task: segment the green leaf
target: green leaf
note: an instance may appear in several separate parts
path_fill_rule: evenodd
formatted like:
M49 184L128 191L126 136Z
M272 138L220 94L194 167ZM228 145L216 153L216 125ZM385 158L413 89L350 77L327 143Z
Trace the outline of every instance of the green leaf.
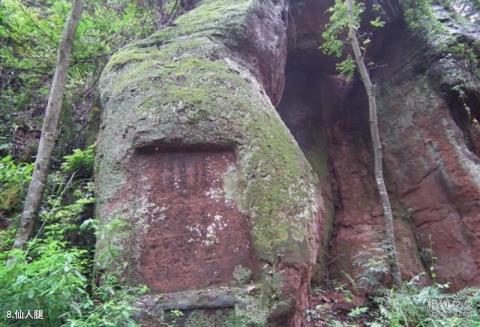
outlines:
M385 25L385 21L381 20L380 17L376 17L375 20L370 21L371 26L375 27L376 28L380 28L384 26Z
M336 65L337 71L344 75L348 78L352 78L355 71L356 67L355 61L349 56L349 57Z

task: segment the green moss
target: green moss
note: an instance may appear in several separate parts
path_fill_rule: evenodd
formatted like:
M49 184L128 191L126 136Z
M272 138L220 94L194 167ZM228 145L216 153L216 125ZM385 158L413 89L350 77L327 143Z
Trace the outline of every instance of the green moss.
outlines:
M154 44L163 44L182 37L187 37L189 38L203 36L227 38L233 34L238 34L245 25L244 21L247 15L248 11L252 6L253 0L204 0L200 6L178 18L174 27L170 27L158 32L150 37L150 38L139 43L143 45Z
M235 310L230 313L222 326L229 327L242 327L246 326L257 327L263 327L267 326L268 317L271 311L275 309L276 305L281 297L283 281L281 274L273 268L269 267L264 271L259 286L260 292L255 294L255 296L244 294L246 293L237 294L237 297L241 299L243 304L235 308Z
M314 142L315 146L311 147L310 150L305 153L306 158L312 166L313 169L319 178L320 181L328 183L328 177L329 173L328 168L328 157L327 138L323 131L319 131L314 137L315 138Z
M311 222L311 215L304 212L309 210L308 206L302 198L312 198L311 189L305 184L305 180L314 180L309 163L304 158L297 145L290 140L290 135L281 129L274 129L269 126L269 119L256 122L253 128L263 132L262 142L258 144L257 151L253 152L250 169L259 177L251 185L248 191L247 201L251 207L255 208L256 215L253 231L253 239L260 256L268 260L274 259L276 255L283 256L286 261L304 261L308 255L307 236L308 226Z
M162 103L170 103L182 100L193 105L198 105L208 101L211 97L212 91L216 92L218 97L225 98L227 94L222 94L221 91L231 91L236 87L242 88L242 82L238 75L233 73L223 60L209 58L216 52L218 57L219 46L217 43L207 40L194 40L188 39L169 44L154 51L147 51L143 56L143 60L123 69L118 76L112 74L115 84L113 95L120 94L128 88L134 86L133 92L140 93L150 90L153 84L165 90L162 96L168 95L162 101ZM124 67L125 63L137 60L136 52L131 49L125 49L114 56L106 69L112 71L119 67Z
M177 104L181 102L184 107L197 108L193 118L201 119L206 117L208 111L211 112L224 106L233 107L245 107L246 102L242 101L243 97L247 96L244 91L246 82L241 80L237 74L232 73L223 61L211 61L195 58L186 58L172 63L168 67L164 68L157 72L161 82L160 86L164 91L162 95L161 103L165 105L170 104ZM137 109L143 111L152 109L142 105ZM196 117L199 113L201 117ZM235 95L231 93L235 91Z
M214 327L225 326L225 322L231 310L216 310L214 311L196 310L190 313L184 324L185 327Z
M237 265L234 270L233 275L234 280L235 280L238 285L247 284L250 280L252 276L252 272L248 267L244 267L241 265Z
M281 122L274 112L265 111L262 107L270 105L263 98L253 95L255 91L251 82L234 69L223 59L212 59L212 53L222 49L213 41L200 42L189 39L166 45L154 51L147 51L143 61L123 69L121 74L111 74L115 81L113 95L116 97L130 95L140 99L132 106L139 116L175 121L180 112L182 121L191 125L204 124L209 121L219 122L224 117L230 125L227 130L240 130L255 143L245 148L250 159L245 170L246 178L253 181L246 189L246 206L253 209L255 213L252 234L255 247L261 257L272 262L279 253L289 261L305 260L308 255L307 237L305 231L310 223L312 203L305 205L305 199L312 198L312 189L306 186L305 180L314 180L310 166L284 126L275 127L271 122ZM126 49L126 57L137 52ZM126 60L113 59L118 63ZM123 51L116 56L123 57Z
M258 306L254 307L251 306L247 309L241 310L237 310L231 313L230 314L225 321L224 327L243 327L247 326L252 327L267 327L267 322L268 310L262 306Z
M154 48L146 48L128 47L118 52L112 56L106 68L106 69L111 70L116 70L130 63L137 62L141 62L145 60L150 58L154 54L155 56Z
M114 56L104 71L101 84L103 101L106 105L98 151L101 156L97 176L99 188L98 198L106 203L117 194L121 185L128 184L128 174L125 169L137 143L157 142L188 145L203 144L226 144L234 148L237 158L235 168L224 176L224 192L250 220L253 249L261 261L275 263L280 259L284 262L312 262L313 220L315 216L315 179L312 169L257 81L225 43L242 38L234 37L224 40L225 36L239 33L245 28L244 21L248 11L253 9L254 1L206 0L200 6L177 21L178 25L158 33L149 39L124 48ZM263 277L259 285L261 295L250 299L246 310L236 309L222 326L264 326L270 309L282 291L278 272L272 268L271 274L280 282L271 287L269 277ZM122 244L134 244L145 226L135 210L122 203L107 215L124 215L136 228ZM211 317L198 314L194 325L208 324ZM132 246L130 257L138 256L138 249Z

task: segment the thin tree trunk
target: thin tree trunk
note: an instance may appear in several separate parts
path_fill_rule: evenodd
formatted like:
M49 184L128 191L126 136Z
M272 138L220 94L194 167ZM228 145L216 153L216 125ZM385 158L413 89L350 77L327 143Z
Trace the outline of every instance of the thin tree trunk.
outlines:
M33 232L36 220L48 174L48 169L58 130L58 124L65 87L67 72L75 35L83 7L83 0L74 0L70 16L65 26L58 50L57 57L57 62L47 106L43 123L41 136L33 173L25 201L20 224L13 247L16 248L24 248L26 244Z
M369 116L371 137L373 146L375 179L383 209L385 225L385 230L387 246L389 247L388 251L389 263L394 284L400 289L402 282L396 248L394 227L392 211L388 194L386 189L383 172L383 162L382 147L380 139L377 117L377 106L376 101L375 88L371 81L368 71L366 67L357 36L356 29L351 23L349 26L349 38L362 81L368 97L369 107ZM353 0L346 0L349 21L354 21L353 6Z

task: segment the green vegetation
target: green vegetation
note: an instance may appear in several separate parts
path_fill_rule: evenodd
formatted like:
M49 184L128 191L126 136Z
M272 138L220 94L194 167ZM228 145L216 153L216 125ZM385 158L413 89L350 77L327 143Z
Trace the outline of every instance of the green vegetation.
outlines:
M1 287L0 307L2 323L21 326L24 321L11 322L5 319L9 316L8 311L15 317L15 311L42 310L44 319L37 324L47 326L61 326L65 319L70 319L77 309L80 313L87 303L86 298L86 279L84 275L86 266L85 251L78 249L67 249L65 242L58 238L46 237L47 238L30 243L27 251L6 251L1 253L0 260L2 264L0 270L0 283ZM8 256L14 257L14 263L9 265L5 263ZM54 233L53 229L49 229L49 233Z
M329 326L342 327L355 327L359 326L382 327L418 326L425 327L473 327L480 326L480 312L478 308L480 304L480 288L466 288L451 293L449 284L441 284L437 282L434 270L435 263L433 260L429 278L424 274L420 274L409 280L402 283L402 287L398 289L383 287L383 282L389 275L388 259L385 253L386 243L373 244L372 248L359 252L354 259L354 264L359 272L354 277L344 274L349 285L343 284L337 284L336 291L344 296L345 302L351 302L354 294L368 294L368 298L363 305L355 307L346 313L336 315L323 305L319 305L310 315L318 314L329 317L330 321Z
M94 145L90 145L86 150L76 149L73 152L73 153L64 157L64 161L61 166L62 172L66 174L78 173L80 172L84 174L88 174L92 172L94 167L93 168L94 162Z
M132 317L131 300L147 291L142 288L120 286L117 274L113 271L103 274L93 274L94 268L93 256L95 241L105 230L115 233L115 222L99 230L96 220L91 217L94 198L91 176L93 167L94 148L92 146L85 150L76 149L72 154L65 156L59 170L55 171L49 178L47 192L44 198L40 215L40 223L33 238L25 250L11 250L16 224L15 214L20 210L19 206L10 206L8 212L11 216L9 227L0 231L0 324L10 326L25 326L25 320L12 318L22 312L41 319L28 319L29 326L80 326L84 327L111 326L137 326ZM31 164L18 164L8 155L0 161L0 182L6 187L2 194L13 188L23 190L29 179L32 169ZM116 261L115 252L110 250L111 255L107 260ZM102 279L100 285L95 282L96 278ZM17 202L23 197L20 192L17 198ZM9 257L12 262L7 264Z
M18 0L5 0L0 3L0 77L0 107L2 111L0 118L0 149L9 150L18 157L28 160L35 154L35 147L26 154L21 139L19 144L11 141L13 137L31 133L39 133L42 115L46 105L50 82L53 76L58 44L71 4L69 0L47 0L35 5L30 2ZM77 31L71 66L67 80L64 109L68 114L64 115L61 138L61 147L64 149L83 142L81 132L89 113L94 106L96 85L103 67L115 50L134 39L144 37L153 31L153 19L147 8L139 7L135 2L119 0L106 4L102 1L96 0L86 2L86 7Z
M427 0L418 1L410 0L401 0L400 4L404 12L405 20L410 30L427 43L434 44L440 54L448 56L455 56L464 60L470 72L478 77L480 76L480 63L478 57L478 53L480 53L480 41L468 40L461 38L454 32L447 30L452 28L443 24L440 20L441 16L435 13L435 6L446 9L445 12L454 23L464 27L469 25L473 26L479 23L480 15L480 4L478 0L441 0L437 1Z
M480 302L480 290L467 288L455 293L445 293L449 285L435 284L431 286L423 287L418 282L418 278L415 278L404 284L402 289L399 291L394 290L386 291L381 295L373 298L373 303L378 305L379 311L373 321L379 326L426 326L448 326L452 327L475 326L480 326L480 316L477 309Z
M430 286L422 286L421 276L416 276L408 282L404 282L401 289L397 290L381 288L363 305L352 309L341 320L330 312L322 305L318 306L315 311L325 317L329 317L329 327L356 327L360 326L379 327L401 327L405 326L418 327L475 327L480 325L480 315L478 309L480 302L480 289L466 288L456 292L448 292L448 285L436 283Z
M25 163L16 163L11 156L6 156L0 159L0 217L9 215L11 213L19 209L22 200L33 170L33 165Z

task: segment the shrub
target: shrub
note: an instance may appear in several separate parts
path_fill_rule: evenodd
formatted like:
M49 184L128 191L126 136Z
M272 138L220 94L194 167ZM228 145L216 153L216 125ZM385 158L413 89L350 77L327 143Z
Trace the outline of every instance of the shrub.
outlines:
M419 284L420 276L416 276L411 281L404 283L402 290L391 290L387 291L381 296L374 298L374 302L378 305L378 315L375 320L378 325L395 327L400 326L423 326L427 327L446 326L454 327L475 326L480 326L480 317L478 311L478 307L480 303L480 290L471 288L466 288L454 293L448 293L448 284L436 284L429 286L423 287Z
M22 326L26 322L22 320L7 320L4 313L20 310L24 312L36 310L43 310L43 320L28 320L34 326L60 326L65 317L82 308L82 304L88 300L88 296L86 292L86 279L84 272L86 268L85 251L78 249L67 249L64 242L48 239L46 240L32 242L26 251L18 250L7 251L0 254L1 263L0 268L0 309L2 322L14 326ZM12 263L6 264L7 257L15 258Z
M93 170L94 160L94 145L90 145L87 149L83 150L79 149L75 149L72 154L70 154L64 157L64 161L61 166L61 171L67 174L79 173L82 175L90 176Z
M0 219L2 215L1 212L11 213L15 210L17 210L22 200L33 170L33 164L19 163L15 163L10 155L0 159Z
M78 150L66 157L61 170L53 173L49 177L48 185L39 216L40 225L34 238L28 244L25 250L9 250L16 232L13 224L7 229L0 231L0 288L0 326L79 326L83 327L110 326L137 326L132 317L134 309L131 305L134 298L144 293L147 289L120 285L116 273L106 273L99 277L103 283L96 286L92 283L93 269L93 252L96 239L107 231L118 234L116 221L105 225L99 230L96 220L91 217L94 200L93 185L89 177L93 163L93 146L85 150ZM17 164L10 157L2 159L0 166L0 183L26 185L30 177L31 165ZM15 319L15 311L23 312L24 316L37 314L42 309L43 319ZM112 250L108 258L109 262L103 262L109 267L118 260ZM14 319L7 319L8 315Z

